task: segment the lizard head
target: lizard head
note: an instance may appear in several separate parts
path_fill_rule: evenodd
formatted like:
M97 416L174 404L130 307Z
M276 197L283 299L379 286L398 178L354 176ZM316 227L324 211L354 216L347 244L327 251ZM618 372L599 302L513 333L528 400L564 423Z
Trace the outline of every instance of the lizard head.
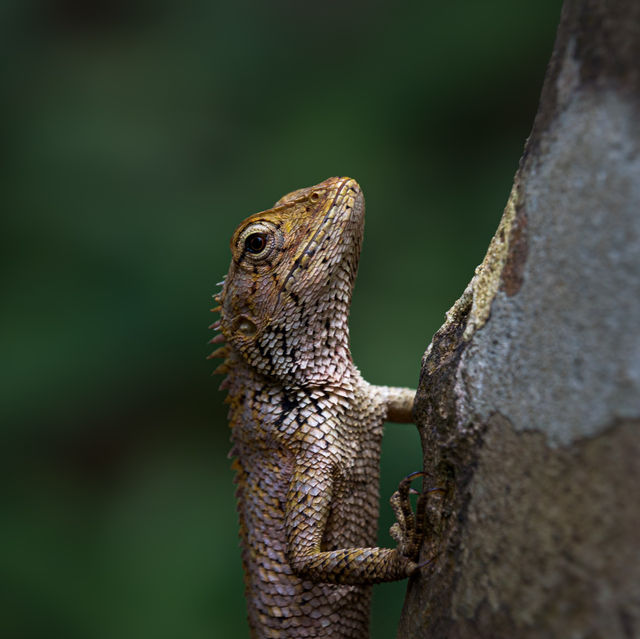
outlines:
M344 177L328 179L313 187L297 190L283 197L270 209L250 216L239 225L231 240L232 261L220 296L221 306L220 328L225 338L251 367L263 374L294 384L324 383L340 377L351 363L347 322L352 291L356 276L364 225L364 199L360 188L354 180Z

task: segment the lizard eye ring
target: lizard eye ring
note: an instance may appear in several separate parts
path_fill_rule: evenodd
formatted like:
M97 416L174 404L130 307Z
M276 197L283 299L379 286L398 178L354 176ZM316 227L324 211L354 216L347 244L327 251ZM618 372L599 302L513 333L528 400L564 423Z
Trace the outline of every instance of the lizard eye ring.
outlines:
M277 226L270 222L266 221L258 221L250 224L239 233L236 242L236 250L241 259L255 264L266 260L270 258L274 252L278 250L282 243L282 236Z

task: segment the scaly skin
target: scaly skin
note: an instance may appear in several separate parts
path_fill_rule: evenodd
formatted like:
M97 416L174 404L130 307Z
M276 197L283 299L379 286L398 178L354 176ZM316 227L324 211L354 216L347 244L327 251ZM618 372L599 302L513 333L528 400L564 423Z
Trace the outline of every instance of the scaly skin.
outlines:
M351 359L347 319L357 270L364 225L364 200L358 184L350 178L331 178L318 185L287 194L270 209L242 221L231 241L232 261L219 300L221 319L212 326L222 332L211 342L228 342L211 356L226 358L217 372L229 373L222 387L227 388L239 516L249 622L252 637L290 639L301 637L367 638L371 584L406 578L418 569L417 558L423 535L424 501L420 498L416 515L410 511L408 478L391 500L398 522L391 528L397 549L376 548L380 447L384 420L410 422L414 390L370 385L361 376Z

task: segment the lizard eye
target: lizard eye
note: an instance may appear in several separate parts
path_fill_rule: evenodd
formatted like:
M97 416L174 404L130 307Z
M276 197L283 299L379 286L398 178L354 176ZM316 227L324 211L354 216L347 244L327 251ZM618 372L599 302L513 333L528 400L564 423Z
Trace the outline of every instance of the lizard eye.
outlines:
M237 260L248 268L272 268L279 255L279 250L283 243L284 238L282 233L277 225L268 220L257 220L239 229L232 241L233 252Z
M245 238L245 249L250 253L256 255L260 253L264 250L267 245L267 233L253 233Z

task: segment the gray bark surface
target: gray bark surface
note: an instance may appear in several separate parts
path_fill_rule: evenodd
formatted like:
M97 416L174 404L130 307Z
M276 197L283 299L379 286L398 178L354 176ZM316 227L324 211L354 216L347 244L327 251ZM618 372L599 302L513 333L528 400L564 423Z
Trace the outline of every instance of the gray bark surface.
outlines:
M425 468L433 472L428 484L445 488L443 495L434 493L430 513L431 539L423 554L435 560L410 582L398 636L429 639L478 637L623 638L640 636L640 1L607 2L566 0L537 115L502 220L481 266L425 353L415 410L423 441Z

